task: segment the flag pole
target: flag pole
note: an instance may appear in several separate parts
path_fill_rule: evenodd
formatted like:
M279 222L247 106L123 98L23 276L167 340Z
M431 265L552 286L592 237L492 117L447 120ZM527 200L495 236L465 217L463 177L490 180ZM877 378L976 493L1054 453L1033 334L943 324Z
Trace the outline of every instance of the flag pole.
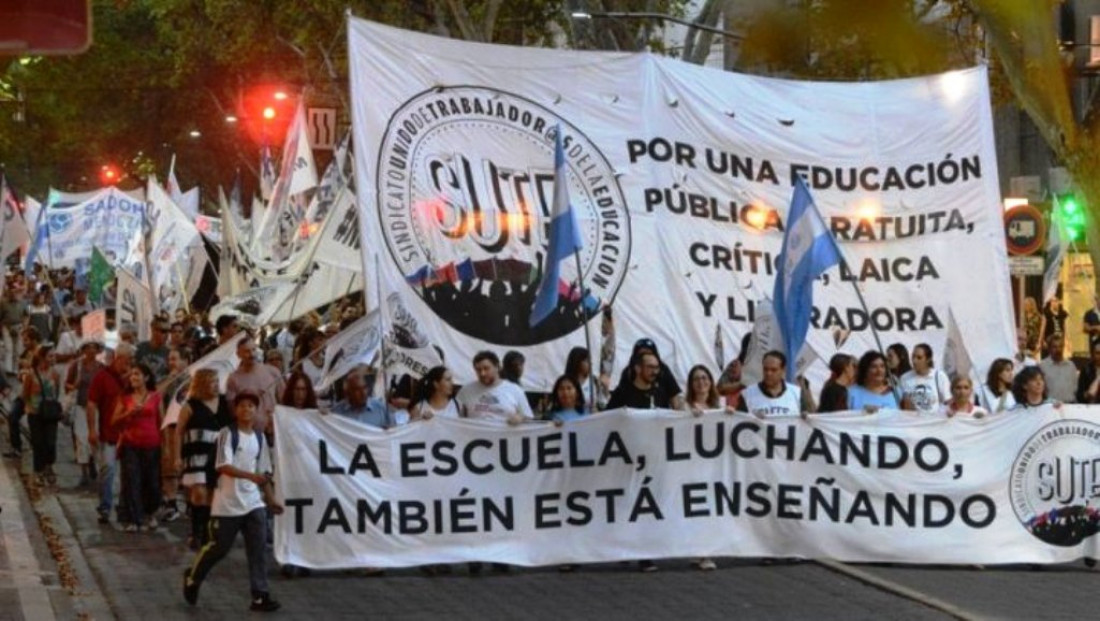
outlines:
M592 401L588 406L593 413L595 411L596 391L592 362L593 356L591 337L589 329L589 319L585 302L584 272L583 271L580 256L580 252L574 252L575 263L577 271L578 283L580 290L580 305L582 324L584 330L586 347L589 357L589 372L587 380L589 385L589 391Z
M382 310L382 306L384 302L382 294L382 282L379 256L376 252L374 256L376 271L375 282L378 299L379 321L379 329L381 336L379 347L380 357L379 373L382 379L383 393L383 401L388 413L389 409L389 402L388 397L389 385L386 360L387 362L386 333L384 320L385 314ZM364 301L366 301L366 283L364 282ZM365 306L364 313L369 312ZM364 280L366 276L364 272Z

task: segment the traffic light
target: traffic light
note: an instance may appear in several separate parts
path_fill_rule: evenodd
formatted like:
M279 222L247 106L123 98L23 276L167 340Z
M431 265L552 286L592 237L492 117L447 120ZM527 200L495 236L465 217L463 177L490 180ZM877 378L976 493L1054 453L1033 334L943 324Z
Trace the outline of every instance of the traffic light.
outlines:
M1084 208L1075 194L1070 193L1057 196L1057 205L1064 232L1071 243L1085 242L1085 234L1086 224Z
M296 106L296 102L292 96L288 94L288 88L278 84L260 84L242 91L237 112L233 117L241 119L244 128L257 144L282 144L286 131Z

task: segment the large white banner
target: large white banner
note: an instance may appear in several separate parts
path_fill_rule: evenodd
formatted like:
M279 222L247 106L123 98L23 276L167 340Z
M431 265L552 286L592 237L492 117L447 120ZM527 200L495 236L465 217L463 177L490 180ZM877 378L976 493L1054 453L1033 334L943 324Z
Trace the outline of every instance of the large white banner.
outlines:
M159 184L154 176L149 176L147 187L151 249L149 255L152 289L155 293L158 309L167 312L174 312L178 306L186 306L185 298L189 299L194 290L189 287L193 282L196 286L201 279L201 273L206 264L205 256L192 251L196 248L202 248L202 241L198 230L191 219Z
M127 270L118 268L115 273L117 280L116 307L116 325L122 325L128 323L136 327L139 341L144 341L149 339L151 335L151 323L155 313L152 309L150 291L146 284L141 281Z
M357 184L367 274L373 274L376 252L386 279L408 292L409 308L453 365L459 382L473 379L467 360L477 349L518 350L527 356L525 383L546 387L560 374L569 348L585 344L582 316L596 334L598 307L613 306L619 335L617 360L624 365L635 339L650 336L680 379L694 363L715 365L713 344L716 326L727 343L738 343L754 319L755 303L770 296L794 177L803 176L846 258L846 266L831 269L817 284L809 342L825 361L837 351L832 332L851 329L844 352L858 354L877 346L870 327L877 328L883 344L929 342L939 357L951 308L979 369L1014 349L1012 315L986 68L978 68L915 79L852 83L797 82L723 72L656 55L503 47L440 38L350 19L349 33ZM553 181L553 144L557 126L564 134L569 193L583 232L582 268L586 295L577 290L574 261L564 261L561 289L568 292L554 316L532 329L527 322L544 263ZM869 312L862 308L852 283L861 287Z
M112 265L120 265L138 274L144 274L144 258L141 253L143 228L146 206L143 198L136 198L113 187L92 193L72 194L51 191L50 200L43 207L40 217L41 225L36 232L37 262L55 269L63 267L75 268L77 272L82 272L89 266L93 247L98 247ZM82 202L72 203L67 201L80 197L87 197Z
M441 418L384 431L333 415L279 408L276 414L276 487L288 511L276 520L275 555L280 562L317 568L390 567L470 561L534 565L671 557L723 556L828 558L854 562L961 563L1053 563L1098 556L1097 463L1100 452L1100 425L1093 411L1067 406L980 419L925 417L899 412L847 413L802 420L795 417L764 419L715 411L698 417L670 411L604 413L557 427L545 422L512 427L481 421Z

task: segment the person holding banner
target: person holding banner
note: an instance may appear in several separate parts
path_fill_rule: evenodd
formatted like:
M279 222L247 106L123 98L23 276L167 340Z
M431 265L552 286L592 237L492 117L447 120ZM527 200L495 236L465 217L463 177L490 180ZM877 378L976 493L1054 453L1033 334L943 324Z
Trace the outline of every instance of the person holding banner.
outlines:
M440 365L431 368L418 383L417 390L417 401L409 408L410 420L429 420L437 416L448 418L460 418L460 408L454 396L454 385L452 372L445 366Z
M1014 364L1012 360L1005 358L998 358L993 361L988 372L986 382L982 387L982 400L988 410L992 413L999 413L1011 410L1015 407L1016 401L1013 395L1012 388L1014 373Z
M579 419L585 416L587 412L583 390L576 378L568 375L562 375L555 382L551 393L548 417L556 426L561 427L567 422Z
M912 354L912 369L900 377L899 386L903 398L908 400L916 411L922 414L936 414L950 398L950 381L946 374L934 367L932 348L925 343L920 343L914 347Z
M904 375L912 370L909 351L905 345L900 343L894 343L887 347L886 354L886 360L888 372L894 381L898 381Z
M975 405L973 395L973 387L971 379L965 375L955 375L951 380L950 385L951 397L949 401L940 408L940 413L948 418L952 418L959 415L969 416L976 419L984 418L988 413L985 408Z
M191 379L187 399L179 412L176 439L178 446L176 453L179 457L177 468L182 474L181 484L186 488L188 501L191 507L191 533L187 543L191 549L197 549L207 542L210 507L217 475L214 464L216 460L216 440L220 431L233 423L233 413L226 398L220 395L218 372L210 367L195 372Z
M818 413L824 413L848 410L848 388L855 382L856 374L856 362L854 357L847 354L839 353L832 356L829 363L830 375L823 386L819 398Z
M318 401L313 385L309 378L299 370L295 370L286 378L286 386L279 402L282 405L299 409L317 409Z
M584 347L573 347L567 356L564 375L574 378L581 387L583 399L586 409L590 412L595 411L596 407L594 396L591 392L591 375L592 371L590 351Z
M1047 392L1046 383L1042 370L1036 366L1029 366L1021 370L1014 379L1013 386L1013 394L1017 403L1013 411L1019 411L1046 405L1054 405L1057 409L1062 404L1050 399Z
M660 386L670 400L681 398L682 390L671 370L661 359L658 349L654 341L649 338L641 338L635 342L630 360L632 364L624 369L620 377L619 387L626 385L633 380L636 367L635 363L639 355L645 353L651 353L657 358L659 365L659 371L655 380ZM606 409L614 409L609 403Z
M787 360L781 351L773 350L764 354L762 361L762 382L747 387L742 391L737 409L762 419L773 416L801 416L808 411L803 409L802 388L792 383L785 381Z
M684 400L684 409L691 412L696 417L701 416L705 410L712 410L721 407L720 398L716 389L713 376L708 368L703 365L696 365L690 369L687 380L687 389Z
M473 365L478 381L463 386L456 397L465 418L483 419L503 421L511 425L535 418L526 395L518 385L503 379L500 374L500 361L496 354L490 351L480 351L473 357Z
M645 350L633 356L630 374L625 376L631 378L620 382L613 392L607 405L607 410L625 407L637 409L669 409L679 405L679 400L674 401L660 381L661 363L657 355L651 351Z
M393 414L382 400L371 396L371 387L374 382L374 374L360 369L353 369L345 378L343 383L344 399L332 406L331 413L355 420L361 423L383 429L389 429L396 425Z
M856 384L850 387L848 391L848 410L862 410L868 413L873 413L883 408L890 409L899 409L898 399L887 378L887 363L886 358L881 352L872 350L867 352L860 358L857 369Z

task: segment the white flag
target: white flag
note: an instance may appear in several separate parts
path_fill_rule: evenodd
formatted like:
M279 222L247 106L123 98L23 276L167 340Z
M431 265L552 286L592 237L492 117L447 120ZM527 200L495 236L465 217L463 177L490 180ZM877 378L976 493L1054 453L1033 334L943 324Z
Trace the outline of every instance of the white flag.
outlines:
M969 376L973 367L971 359L961 332L952 312L948 310L948 330L946 343L944 349L943 369L950 377L957 375Z
M126 269L118 268L115 273L117 278L116 313L116 325L130 323L137 328L139 340L144 341L150 338L150 324L154 315L153 311L150 305L151 301L150 291L146 285Z
M0 234L0 260L5 259L14 252L28 245L31 239L30 233L26 222L14 195L7 186L4 180L0 178L0 211L3 215L3 230Z
M359 319L330 339L326 344L323 377L316 390L323 392L335 382L357 366L371 364L381 348L382 336L379 310L376 309Z

